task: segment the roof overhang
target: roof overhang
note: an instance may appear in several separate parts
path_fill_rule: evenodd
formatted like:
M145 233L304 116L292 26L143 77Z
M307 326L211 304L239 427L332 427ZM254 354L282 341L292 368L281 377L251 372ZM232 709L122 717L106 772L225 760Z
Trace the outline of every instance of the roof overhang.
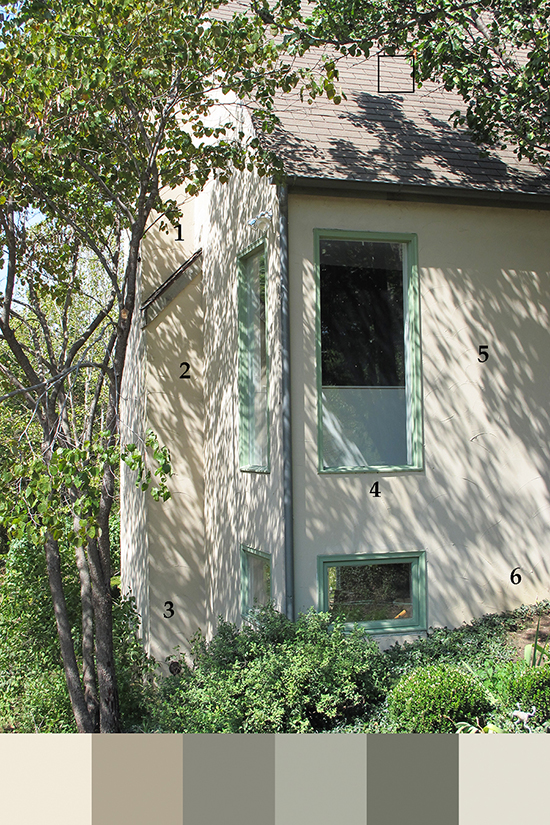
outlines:
M522 208L542 210L550 209L550 194L525 192L510 190L486 190L444 186L434 186L363 181L329 178L289 176L286 182L289 194L310 194L398 201L426 202L513 208Z

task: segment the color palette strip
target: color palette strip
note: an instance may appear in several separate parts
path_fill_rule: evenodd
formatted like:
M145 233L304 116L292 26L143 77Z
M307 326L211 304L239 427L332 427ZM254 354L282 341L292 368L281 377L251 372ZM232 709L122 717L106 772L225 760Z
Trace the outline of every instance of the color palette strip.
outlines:
M403 821L410 825L513 825L539 815L546 822L548 804L540 790L546 787L550 741L545 735L363 735L337 734L315 735L228 735L132 734L111 736L42 734L0 736L0 822L26 825L119 825L126 822L135 825L289 825L394 825Z

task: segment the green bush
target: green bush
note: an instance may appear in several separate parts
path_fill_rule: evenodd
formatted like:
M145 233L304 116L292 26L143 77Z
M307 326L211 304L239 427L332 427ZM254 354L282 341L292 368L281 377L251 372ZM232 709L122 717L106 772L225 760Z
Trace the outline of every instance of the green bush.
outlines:
M383 660L376 644L357 631L347 634L338 628L331 630L329 616L311 610L293 623L269 606L256 611L255 626L246 626L240 632L235 626L220 619L216 635L208 645L201 637L195 637L193 646L194 668L183 666L181 675L168 677L161 686L162 699L157 712L157 724L162 730L203 733L321 732L351 724L357 717L365 715L384 696L379 686L383 672Z
M522 710L527 711L534 705L537 710L535 720L538 725L550 719L550 664L532 668L520 663L511 673L505 693L506 701L515 710L516 702L520 704Z
M154 675L156 662L145 653L139 635L139 619L134 597L119 597L113 604L113 638L115 665L119 695L122 730L138 728L142 730L150 726L150 717L151 704L154 700Z
M453 732L457 729L453 723L463 721L474 722L477 717L481 718L492 708L484 687L471 675L463 672L454 666L445 664L432 666L422 667L402 677L390 693L388 699L389 716L400 731L411 733L438 733Z

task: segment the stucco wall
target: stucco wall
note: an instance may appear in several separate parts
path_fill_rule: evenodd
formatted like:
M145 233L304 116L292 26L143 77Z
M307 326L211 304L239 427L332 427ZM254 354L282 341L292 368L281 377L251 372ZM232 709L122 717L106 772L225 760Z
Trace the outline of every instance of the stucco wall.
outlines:
M188 638L205 625L203 473L203 349L202 336L203 318L201 277L200 272L146 328L147 348L147 392L148 424L158 436L160 443L169 446L174 474L168 483L172 497L166 502L156 502L147 494L151 654L162 662L178 644L186 651ZM189 363L189 372L179 366L183 362ZM184 373L190 378L180 378Z
M205 427L205 516L208 563L208 633L214 632L219 614L234 622L240 622L240 547L243 543L272 555L273 596L278 607L283 607L284 569L284 540L282 514L281 378L278 208L275 187L255 175L237 173L226 185L210 187L203 272L204 286ZM267 328L269 368L270 474L244 472L239 469L238 321L238 281L237 256L262 234L247 223L250 219L269 209L273 210L273 218L266 232L267 276Z
M150 642L149 625L149 589L148 544L146 506L144 495L135 483L136 473L121 461L120 497L121 585L123 593L134 595L141 622L141 634L147 648ZM120 417L120 437L122 445L133 443L140 445L143 441L146 427L145 356L145 341L141 326L139 303L132 320L121 392ZM138 274L138 296L141 288L141 268Z
M298 611L317 604L317 555L426 549L428 576L428 625L456 625L472 617L548 597L550 580L550 390L548 372L550 360L550 213L528 210L422 204L293 195L289 201L296 599ZM395 474L319 475L317 468L317 412L315 358L315 285L313 269L313 228L418 233L421 298L425 461L424 471ZM488 362L478 363L478 345L489 345ZM523 581L515 587L510 581L510 572L519 565ZM380 481L381 497L375 498L368 493L375 479Z
M189 199L181 189L169 194L182 206L182 241L177 241L178 231L171 227L165 232L154 214L142 243L142 263L136 312L134 316L123 386L121 410L121 436L123 443L134 442L142 447L147 427L154 429L160 443L170 448L174 475L167 483L173 497L167 502L158 502L135 486L135 472L121 464L121 525L122 587L135 595L142 624L142 633L147 650L161 662L179 645L187 652L187 640L205 620L202 460L203 417L202 392L202 291L198 274L144 330L140 306L156 288L196 251L200 243L196 236L195 211L196 199ZM180 380L182 360L190 363L190 379ZM164 617L172 611L165 609L166 601L173 603L173 616ZM155 465L149 452L148 459L153 470Z

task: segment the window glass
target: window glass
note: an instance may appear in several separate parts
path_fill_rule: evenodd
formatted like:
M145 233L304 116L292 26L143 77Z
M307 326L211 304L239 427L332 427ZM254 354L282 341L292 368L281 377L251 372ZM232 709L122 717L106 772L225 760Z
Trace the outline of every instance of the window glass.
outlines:
M328 567L328 610L332 618L348 622L364 622L388 620L405 621L413 619L413 608L411 578L411 562L402 563L357 565L337 565Z
M271 565L269 556L251 548L242 547L241 552L241 601L242 613L245 617L254 607L268 604L271 599Z
M403 467L417 464L419 426L414 433L414 409L419 407L419 382L414 387L411 379L416 355L411 358L412 341L418 347L418 336L410 333L409 242L355 238L324 237L319 237L321 437L321 469Z
M240 310L239 314L240 364L239 398L240 402L240 459L241 467L255 469L268 469L269 460L267 352L266 333L266 274L264 248L263 244L247 255L240 257Z

